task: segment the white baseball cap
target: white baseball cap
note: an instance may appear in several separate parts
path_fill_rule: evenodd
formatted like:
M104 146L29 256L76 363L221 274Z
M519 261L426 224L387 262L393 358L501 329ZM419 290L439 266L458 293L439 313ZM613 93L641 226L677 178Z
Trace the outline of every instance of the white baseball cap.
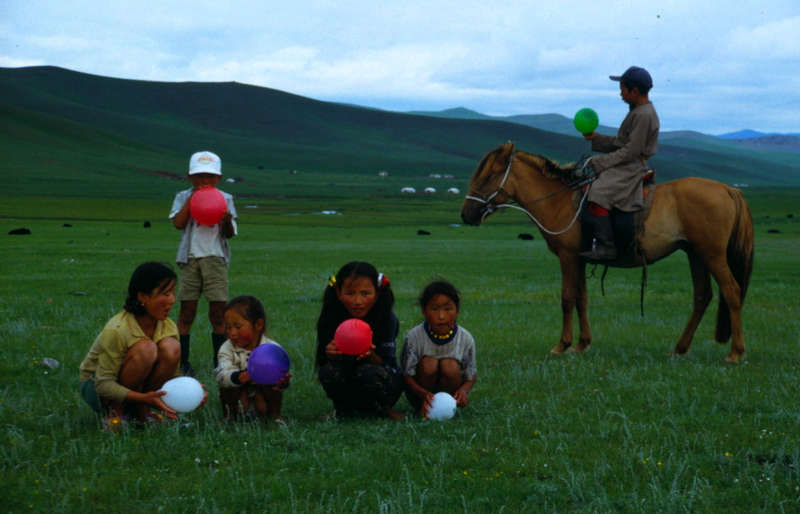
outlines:
M221 159L215 154L208 151L195 152L191 157L188 174L191 175L205 173L217 175L222 175L221 168Z

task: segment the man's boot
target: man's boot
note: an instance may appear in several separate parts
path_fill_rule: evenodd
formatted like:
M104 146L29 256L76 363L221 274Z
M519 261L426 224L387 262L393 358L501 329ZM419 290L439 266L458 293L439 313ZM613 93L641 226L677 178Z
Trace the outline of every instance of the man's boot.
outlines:
M610 215L603 216L591 215L589 220L592 226L593 237L591 250L582 252L581 251L580 256L591 261L608 261L616 259L617 252L614 240L614 233Z

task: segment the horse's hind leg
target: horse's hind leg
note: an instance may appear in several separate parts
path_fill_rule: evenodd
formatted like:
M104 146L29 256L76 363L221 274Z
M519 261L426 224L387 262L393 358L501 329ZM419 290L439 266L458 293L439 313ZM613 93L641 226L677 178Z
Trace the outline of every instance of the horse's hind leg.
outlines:
M721 295L719 309L725 309L727 305L728 317L724 313L718 313L718 323L723 322L729 323L729 327L717 327L717 341L721 343L726 342L727 334L730 334L731 342L731 350L725 360L736 365L745 352L745 348L741 324L741 313L742 307L741 290L727 264L727 260L723 257L718 259L710 266L711 272L718 284Z
M688 352L694 335L699 324L712 298L712 294L709 270L705 265L700 257L690 248L687 252L689 260L690 267L693 284L693 308L692 313L683 333L677 343L671 355L682 355Z

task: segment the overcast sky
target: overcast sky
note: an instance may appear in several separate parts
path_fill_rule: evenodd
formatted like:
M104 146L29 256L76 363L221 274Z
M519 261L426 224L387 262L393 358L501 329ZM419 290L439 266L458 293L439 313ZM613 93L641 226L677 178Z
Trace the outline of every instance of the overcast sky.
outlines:
M800 4L799 0L723 1L676 0L667 2L586 0L550 2L509 0L496 3L485 0L383 2L379 0L273 1L168 1L152 2L75 0L67 2L28 0L0 0L0 67L51 65L112 77L164 81L235 81L268 87L323 100L346 102L392 110L437 110L461 106L492 115L559 113L570 117L581 107L594 107L604 124L619 125L626 112L616 84L607 78L634 64L649 69L655 84L650 96L660 116L663 130L689 129L714 134L749 128L766 132L800 132Z

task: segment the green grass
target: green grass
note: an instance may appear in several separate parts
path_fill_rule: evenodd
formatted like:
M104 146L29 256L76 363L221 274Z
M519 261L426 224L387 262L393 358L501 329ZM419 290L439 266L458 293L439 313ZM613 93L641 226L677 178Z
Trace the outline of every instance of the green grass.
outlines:
M4 350L0 356L0 442L2 478L0 493L6 512L38 511L361 512L753 512L796 512L800 507L800 421L797 404L800 323L797 319L800 239L795 190L746 191L756 224L756 264L743 315L747 352L744 363L733 367L722 362L729 349L712 341L716 301L708 311L687 358L667 358L690 313L691 291L687 260L681 252L650 267L644 319L639 316L639 270L609 270L603 298L598 278L589 281L593 345L585 355L548 356L560 333L559 266L537 233L534 242L516 239L519 232L535 232L520 214L503 212L479 228L457 226L459 199L320 196L252 199L258 208L244 209L249 200L237 198L241 234L232 241L231 294L254 294L266 304L272 336L290 352L294 380L284 399L288 426L223 425L212 374L208 321L197 317L191 357L210 394L209 404L174 424L112 434L101 432L98 420L77 396L77 367L102 324L120 308L131 269L144 260L173 261L179 234L165 219L171 197L140 201L112 201L99 198L5 198L0 209L0 308ZM459 321L477 337L479 377L469 405L448 422L320 419L333 408L313 375L314 327L326 278L347 260L368 259L392 279L402 334L421 319L413 300L429 278L443 274L464 292ZM44 356L57 358L63 366L49 371L39 365ZM29 236L5 235L21 225L32 229ZM341 211L337 217L313 214L328 207ZM403 397L397 407L411 411ZM420 227L432 235L415 235Z

